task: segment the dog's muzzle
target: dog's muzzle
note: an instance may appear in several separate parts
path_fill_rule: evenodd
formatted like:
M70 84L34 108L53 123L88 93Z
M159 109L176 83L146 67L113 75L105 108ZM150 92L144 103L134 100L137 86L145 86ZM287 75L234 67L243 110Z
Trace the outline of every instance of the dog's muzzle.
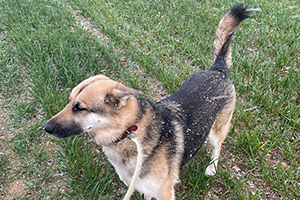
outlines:
M50 134L51 134L58 138L66 138L74 135L78 135L83 132L83 131L80 126L76 123L72 122L62 124L53 119L52 119L48 121L47 121L44 126L44 130Z

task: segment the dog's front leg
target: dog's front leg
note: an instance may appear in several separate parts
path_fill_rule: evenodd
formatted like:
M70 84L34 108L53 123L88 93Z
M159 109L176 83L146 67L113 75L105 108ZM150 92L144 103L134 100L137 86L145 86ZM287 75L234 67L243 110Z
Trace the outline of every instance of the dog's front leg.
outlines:
M175 200L175 194L174 185L177 179L178 178L170 178L170 177L166 179L162 184L160 189L159 190L157 199L160 200Z

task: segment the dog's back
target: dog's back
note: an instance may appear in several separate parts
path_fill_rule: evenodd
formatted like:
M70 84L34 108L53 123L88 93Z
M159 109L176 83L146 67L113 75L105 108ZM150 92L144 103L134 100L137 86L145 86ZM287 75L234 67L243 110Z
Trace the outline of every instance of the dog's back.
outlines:
M176 104L181 108L182 116L185 116L184 125L185 132L184 141L184 153L182 162L182 166L186 164L196 154L210 132L216 119L226 104L232 104L229 112L233 112L235 101L235 89L229 78L229 72L228 70L231 64L231 48L230 44L234 31L242 21L248 17L246 9L241 6L236 6L224 15L216 31L216 38L214 44L215 49L214 54L214 64L208 70L200 71L194 74L188 79L184 83L180 89L175 93L161 102L164 104L168 104L172 105Z

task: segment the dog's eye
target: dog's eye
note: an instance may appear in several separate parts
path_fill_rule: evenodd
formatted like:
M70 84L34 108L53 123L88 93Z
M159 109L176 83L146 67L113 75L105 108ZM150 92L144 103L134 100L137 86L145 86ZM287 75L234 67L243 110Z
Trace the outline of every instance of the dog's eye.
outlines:
M75 111L83 111L88 109L81 107L80 108L80 103L78 102L74 104L73 109Z

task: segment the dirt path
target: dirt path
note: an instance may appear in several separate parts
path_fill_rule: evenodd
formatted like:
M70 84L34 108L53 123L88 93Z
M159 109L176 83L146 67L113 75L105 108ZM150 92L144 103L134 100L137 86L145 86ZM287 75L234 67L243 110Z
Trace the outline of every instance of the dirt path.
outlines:
M6 200L11 200L15 199L16 196L23 196L25 195L25 191L19 188L25 188L24 180L20 179L16 179L15 180L14 175L11 171L12 168L13 170L16 166L17 159L15 154L14 156L12 149L7 146L7 141L15 136L14 135L13 127L11 127L9 123L8 116L10 112L9 111L6 107L6 105L4 97L0 96L0 155L2 160L1 161L7 160L7 162L5 162L6 167L2 170L4 170L0 176L1 180L0 183L3 185L0 185L0 194L4 194L6 195L2 198Z

